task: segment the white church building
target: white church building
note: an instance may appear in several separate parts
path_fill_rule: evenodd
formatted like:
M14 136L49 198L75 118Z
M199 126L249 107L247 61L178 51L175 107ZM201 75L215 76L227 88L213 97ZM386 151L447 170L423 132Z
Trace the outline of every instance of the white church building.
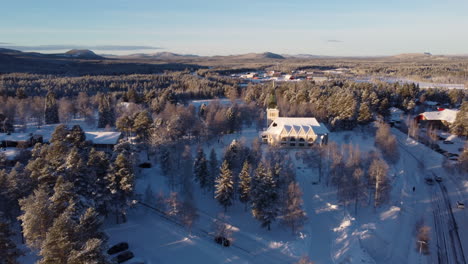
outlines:
M327 144L329 131L324 124L320 123L314 117L279 117L279 110L275 108L267 108L267 130L261 133L262 142L272 145L278 145L286 147L295 147L299 148L304 147L310 147L316 144L320 145Z

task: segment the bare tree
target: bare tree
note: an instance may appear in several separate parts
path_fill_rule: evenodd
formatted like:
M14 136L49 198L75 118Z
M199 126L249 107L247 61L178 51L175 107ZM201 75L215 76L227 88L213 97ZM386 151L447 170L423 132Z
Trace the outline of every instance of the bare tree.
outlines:
M369 174L370 178L374 184L374 207L377 207L384 203L389 199L390 191L390 186L388 178L388 166L383 159L375 159L371 164L369 170Z

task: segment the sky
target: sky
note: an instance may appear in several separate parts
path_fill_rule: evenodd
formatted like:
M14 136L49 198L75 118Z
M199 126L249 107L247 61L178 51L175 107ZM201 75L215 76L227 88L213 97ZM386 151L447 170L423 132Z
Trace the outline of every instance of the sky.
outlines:
M115 54L152 53L165 51L186 54L211 55L226 55L268 51L281 54L306 54L344 56L370 56L430 52L434 54L468 54L468 0L462 0L308 0L270 1L262 0L200 0L196 1L182 0L85 0L75 1L53 0L0 0L2 10L0 18L0 47L14 48L25 51L38 51L46 53L58 52L76 48L90 49L99 54Z

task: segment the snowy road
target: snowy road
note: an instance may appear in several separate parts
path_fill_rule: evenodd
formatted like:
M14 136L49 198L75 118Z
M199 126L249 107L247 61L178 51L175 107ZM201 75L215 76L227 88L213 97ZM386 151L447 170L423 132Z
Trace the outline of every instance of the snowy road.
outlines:
M433 186L429 186L430 190L430 197L434 221L434 227L437 245L437 257L438 263L456 263L465 264L466 262L462 242L458 231L458 227L452 208L453 201L451 201L450 196L444 183L438 183ZM450 184L453 179L447 176L445 172L438 166L434 166L440 164L439 159L429 159L429 165L426 159L422 159L417 157L416 153L413 153L414 149L408 148L407 143L402 140L402 137L407 137L400 132L399 130L393 129L401 149L408 153L416 162L423 165L424 175L430 176L434 179L437 174L439 176L444 175L443 179L449 183L454 196L457 197L457 194L463 192L463 190L459 190L456 184ZM434 154L432 150L429 150L429 154Z

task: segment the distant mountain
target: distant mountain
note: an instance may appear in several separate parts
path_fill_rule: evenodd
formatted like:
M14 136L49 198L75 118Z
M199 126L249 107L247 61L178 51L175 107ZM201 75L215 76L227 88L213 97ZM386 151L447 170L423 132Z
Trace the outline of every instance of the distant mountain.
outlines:
M83 50L78 49L74 49L62 54L57 54L58 56L62 55L65 57L75 58L84 59L102 59L104 58L100 56L95 54L93 51L85 49Z
M199 56L198 55L186 54L178 54L170 52L157 52L159 53L148 54L144 53L140 53L128 55L120 56L108 56L111 57L123 58L136 59L146 59L167 60L178 60L188 58L199 58Z
M293 55L283 55L284 57L289 58L293 58L308 59L312 59L327 58L331 58L332 56L319 55L305 54L297 54Z

